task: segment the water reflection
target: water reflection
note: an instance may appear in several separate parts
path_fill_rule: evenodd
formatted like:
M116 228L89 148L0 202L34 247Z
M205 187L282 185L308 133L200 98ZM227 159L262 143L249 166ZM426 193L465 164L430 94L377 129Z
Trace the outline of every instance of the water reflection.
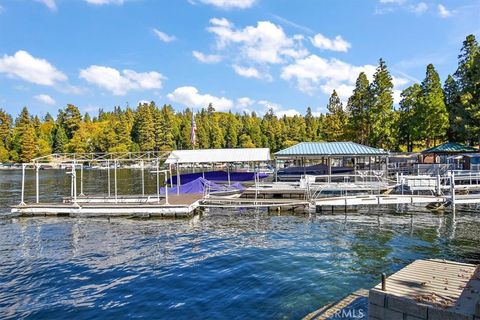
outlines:
M0 318L60 318L73 317L77 319L104 318L226 318L230 319L247 318L296 319L331 301L359 288L375 285L381 272L392 273L417 258L444 258L479 263L480 256L478 245L480 239L478 213L470 208L459 208L456 214L433 214L420 207L407 209L402 207L363 208L357 212L301 215L269 214L263 210L211 210L190 220L78 219L60 218L0 219ZM10 195L0 192L4 208L15 191L8 191ZM17 190L14 182L1 178L0 186L12 185L12 190ZM52 173L52 181L58 178L56 173Z

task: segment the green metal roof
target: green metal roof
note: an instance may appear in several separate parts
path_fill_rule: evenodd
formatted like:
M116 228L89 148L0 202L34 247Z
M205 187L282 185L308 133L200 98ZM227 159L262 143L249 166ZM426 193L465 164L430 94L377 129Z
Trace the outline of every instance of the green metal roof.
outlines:
M371 156L388 155L388 151L367 146L351 142L302 142L274 153L276 157L303 156L309 157L310 156Z
M480 151L476 148L471 147L463 145L463 144L451 142L448 142L422 151L422 154L441 153L465 153L474 152L478 152Z

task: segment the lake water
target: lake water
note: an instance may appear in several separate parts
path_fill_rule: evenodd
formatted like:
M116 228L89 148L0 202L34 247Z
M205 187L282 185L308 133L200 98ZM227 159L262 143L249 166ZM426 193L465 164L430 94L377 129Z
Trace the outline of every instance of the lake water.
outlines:
M368 288L378 283L382 272L390 274L416 259L425 258L442 258L476 263L480 262L480 213L474 208L460 208L456 213L434 214L420 207L405 208L379 207L347 213L329 213L306 215L270 214L262 210L212 210L192 219L178 220L82 219L64 218L0 218L0 318L54 319L59 318L94 319L144 318L149 319L299 319L310 312L359 288ZM40 172L42 200L59 199L69 193L69 179L63 171L48 170ZM7 206L19 202L21 171L0 171L0 212L9 212ZM90 193L106 192L105 171L85 171L85 192ZM118 177L126 186L119 188L119 194L140 191L138 183L130 183L139 176L139 171L121 170ZM27 178L28 200L33 200L33 172ZM155 177L147 177L147 189L153 193L155 189Z

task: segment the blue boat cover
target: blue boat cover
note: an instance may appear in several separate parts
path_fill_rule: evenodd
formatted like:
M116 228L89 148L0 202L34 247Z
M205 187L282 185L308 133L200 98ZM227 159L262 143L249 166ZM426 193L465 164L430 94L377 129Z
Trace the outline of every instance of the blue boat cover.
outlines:
M185 184L182 184L179 188L179 193L183 194L194 193L203 193L207 188L211 192L220 192L224 191L225 192L239 190L244 190L245 188L240 183L236 183L229 186L217 184L200 177L196 179ZM171 187L167 189L169 194L173 194L177 193L177 187ZM160 194L165 195L165 186L160 189Z
M211 171L207 172L193 173L180 174L180 183L182 184L190 182L200 178L200 177L210 181L228 181L228 173L225 171ZM263 179L269 176L264 173L244 172L230 172L230 181L251 181L255 180L255 173L259 179ZM177 175L172 177L173 184L177 185ZM170 178L167 182L170 183Z

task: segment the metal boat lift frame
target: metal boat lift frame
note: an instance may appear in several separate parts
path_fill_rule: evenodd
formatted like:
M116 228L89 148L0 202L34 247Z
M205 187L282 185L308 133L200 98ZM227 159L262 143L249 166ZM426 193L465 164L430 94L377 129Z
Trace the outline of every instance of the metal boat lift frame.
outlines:
M160 162L165 160L170 152L156 151L147 151L143 152L121 152L99 153L56 153L49 155L35 158L29 163L22 163L22 171L21 194L20 206L25 206L25 181L26 169L31 168L35 169L35 202L40 204L39 197L39 172L42 166L59 166L70 167L71 171L66 173L71 175L71 191L70 195L74 204L77 204L77 167L80 169L80 192L78 196L84 196L83 189L83 168L85 162L92 163L101 163L107 165L108 184L108 198L111 198L111 163L114 163L114 195L115 203L118 202L117 173L118 164L127 162L140 163L142 172L142 197L145 196L145 184L144 177L145 163L153 163L155 170L150 172L157 174L157 201L160 202L160 174L164 174L166 183L169 174L171 178L171 171L167 170L160 170ZM166 195L166 204L168 204L168 192Z

